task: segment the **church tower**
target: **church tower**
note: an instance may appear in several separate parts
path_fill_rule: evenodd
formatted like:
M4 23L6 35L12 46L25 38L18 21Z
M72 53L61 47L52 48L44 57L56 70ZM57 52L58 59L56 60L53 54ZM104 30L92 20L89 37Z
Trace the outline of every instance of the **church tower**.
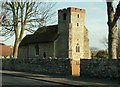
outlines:
M85 11L84 9L74 8L68 8L66 9L58 10L58 29L59 37L57 41L56 42L56 57L61 58L70 58L74 60L79 60L81 58L86 58L86 59L90 58L89 39L88 41L88 39L87 30L85 26Z

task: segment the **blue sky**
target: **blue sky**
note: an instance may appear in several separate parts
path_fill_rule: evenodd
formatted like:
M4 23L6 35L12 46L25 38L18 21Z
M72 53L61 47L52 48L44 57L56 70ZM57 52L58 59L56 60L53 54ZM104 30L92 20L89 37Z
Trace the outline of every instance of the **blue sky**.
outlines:
M69 7L74 7L84 9L86 10L86 17L85 22L86 20L86 26L88 30L89 37L89 41L90 47L96 47L100 49L106 49L106 48L101 42L101 40L105 37L107 37L108 31L107 22L107 18L106 3L104 2L57 2L55 8L54 6L56 13L58 9L61 9ZM8 45L13 45L14 43L14 39L13 37L11 38L5 42ZM57 13L55 16L56 20L57 18ZM57 24L57 23L58 22L54 23Z

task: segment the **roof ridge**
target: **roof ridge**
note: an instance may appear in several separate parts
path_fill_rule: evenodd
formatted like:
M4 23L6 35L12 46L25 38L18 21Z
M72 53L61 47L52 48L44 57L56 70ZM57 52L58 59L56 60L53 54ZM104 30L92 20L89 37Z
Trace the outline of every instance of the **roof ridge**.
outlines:
M21 46L33 43L44 43L51 42L55 41L58 37L58 25L53 25L49 26L45 26L48 28L38 28L38 29L34 34L26 35L23 39L20 44Z

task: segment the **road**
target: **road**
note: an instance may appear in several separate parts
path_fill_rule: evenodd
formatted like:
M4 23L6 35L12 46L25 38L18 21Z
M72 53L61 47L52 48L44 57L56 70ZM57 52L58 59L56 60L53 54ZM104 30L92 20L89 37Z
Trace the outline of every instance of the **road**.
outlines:
M34 80L34 79L23 78L23 77L16 77L17 76L5 75L5 74L2 74L2 85L3 85L3 87L5 86L5 87L8 86L8 87L11 86L11 87L14 86L14 87L17 87L20 86L21 87L21 86L25 86L25 87L30 86L32 85L32 87L34 86L36 87L37 85L39 87L43 86L44 87L45 86L45 87L48 86L48 87L53 87L54 86L54 87L60 86L60 87L67 87L66 85L58 84L58 83L45 82L46 81ZM13 85L11 86L11 85ZM8 85L9 85L9 86ZM69 86L68 87L69 87Z

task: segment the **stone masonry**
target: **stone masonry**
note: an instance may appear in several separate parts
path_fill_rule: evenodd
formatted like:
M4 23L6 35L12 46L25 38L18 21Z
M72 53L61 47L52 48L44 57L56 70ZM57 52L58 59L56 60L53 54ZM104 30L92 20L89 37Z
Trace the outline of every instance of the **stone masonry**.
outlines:
M85 11L84 9L74 8L66 8L68 9L63 9L58 11L58 33L60 33L60 35L57 41L56 42L56 55L59 59L59 57L63 57L70 58L74 60L79 60L80 58L87 59L89 58L90 60L91 56L89 46L88 32L85 26ZM79 47L79 52L76 52L76 48Z
M71 75L72 71L71 73L71 61L72 60L63 58L61 59L48 59L50 58L46 59L38 59L34 58L36 59L24 59L26 60L22 59L3 59L2 62L2 69L9 70L21 71L26 72L30 72L42 74L49 74L56 75L54 74L59 75Z
M81 59L80 62L80 76L83 77L97 78L108 79L116 79L120 80L120 59L111 59L113 60L105 59Z

